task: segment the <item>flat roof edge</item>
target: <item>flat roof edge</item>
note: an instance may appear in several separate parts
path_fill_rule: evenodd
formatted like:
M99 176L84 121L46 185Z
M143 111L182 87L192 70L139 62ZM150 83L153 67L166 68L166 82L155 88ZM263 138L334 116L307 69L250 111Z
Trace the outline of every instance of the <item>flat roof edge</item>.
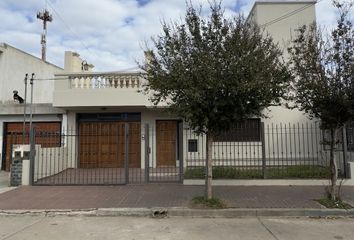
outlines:
M317 0L256 0L253 5L249 13L249 14L246 19L248 20L251 14L254 10L256 6L256 5L261 4L316 4L317 2Z
M278 4L280 3L284 4L291 3L291 4L298 3L317 3L317 0L256 0L255 3L255 4L260 3Z

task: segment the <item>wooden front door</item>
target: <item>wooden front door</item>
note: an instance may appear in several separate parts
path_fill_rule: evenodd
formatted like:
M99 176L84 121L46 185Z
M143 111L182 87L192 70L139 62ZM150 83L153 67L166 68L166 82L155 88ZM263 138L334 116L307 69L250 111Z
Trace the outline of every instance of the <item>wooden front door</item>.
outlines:
M79 147L80 151L80 168L123 168L125 165L125 122L82 122L80 125ZM140 167L141 152L140 135L140 123L131 122L129 125L129 167Z
M26 131L24 140L23 137L23 123L18 122L14 123L6 123L5 128L6 129L5 136L5 157L3 167L4 171L9 171L11 164L11 156L12 146L18 144L29 144L29 123L26 123L25 131ZM60 142L61 122L34 122L33 124L35 128L35 143L39 144L43 147L60 147Z
M156 146L157 150L156 154L157 160L157 166L176 166L177 143L177 121L156 121Z

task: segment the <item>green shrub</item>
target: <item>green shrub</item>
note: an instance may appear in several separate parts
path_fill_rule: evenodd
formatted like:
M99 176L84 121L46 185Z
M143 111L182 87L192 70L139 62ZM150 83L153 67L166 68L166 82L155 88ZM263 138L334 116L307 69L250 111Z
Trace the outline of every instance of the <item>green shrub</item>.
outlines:
M321 179L327 179L330 173L329 167L313 166L309 166L303 165L301 166L270 167L266 167L266 178L273 179L304 179L308 178ZM242 167L220 166L214 166L213 169L213 179L263 179L263 173L261 167ZM205 171L204 167L191 167L186 169L184 176L185 179L205 179Z
M216 209L225 208L226 206L226 204L220 199L216 197L214 197L210 199L206 199L206 198L202 196L197 196L199 197L194 197L191 202L191 207L194 208L212 208Z
M321 199L316 199L315 201L319 202L319 203L327 208L331 208L346 209L351 209L352 207L351 205L340 200L335 200L335 201L329 198L323 198Z

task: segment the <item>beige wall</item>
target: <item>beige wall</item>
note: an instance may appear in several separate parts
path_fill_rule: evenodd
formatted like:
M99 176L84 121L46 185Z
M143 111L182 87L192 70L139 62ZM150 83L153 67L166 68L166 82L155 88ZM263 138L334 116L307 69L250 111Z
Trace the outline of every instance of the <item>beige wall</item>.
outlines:
M118 89L112 88L108 89L104 88L98 89L67 89L59 90L59 89L54 92L54 101L53 105L56 107L70 108L71 107L103 107L126 106L152 106L152 103L149 101L148 96L138 92L138 89ZM67 84L67 82L63 83L56 83L57 85L62 84Z
M251 18L260 26L273 37L274 41L278 43L280 47L284 50L288 47L290 42L296 34L295 30L304 25L309 25L315 23L316 19L315 6L314 1L299 1L296 3L293 1L284 2L280 3L274 2L268 1L270 2L256 2L250 14ZM294 14L284 18L276 22L270 23L274 20L287 14L292 13L297 10L299 11Z
M28 73L30 78L31 74L35 72L35 78L46 79L53 79L55 73L62 72L61 68L52 64L45 62L40 59L22 51L6 44L0 44L0 104L13 103L13 90L17 90L20 96L24 98L24 78L26 73ZM34 92L33 103L52 103L53 99L54 84L54 80L46 81L36 81L34 84ZM29 90L29 83L28 88Z
M249 15L248 20L256 22L264 31L270 35L283 51L285 60L288 59L287 49L290 45L292 39L297 35L295 30L304 25L308 25L313 24L316 20L315 5L315 1L309 0L303 0L301 1L286 1L282 2L278 1L260 1L255 3ZM263 120L266 124L275 123L286 123L311 122L306 114L295 109L293 110L286 109L283 105L279 107L271 107L264 111L268 117ZM271 23L272 21L295 11L298 10L295 14L275 22Z
M84 60L82 59L78 53L70 51L65 51L64 62L64 70L67 72L84 72L86 71L91 72L94 66L93 65L88 63ZM84 63L88 64L88 70L83 69L83 65Z

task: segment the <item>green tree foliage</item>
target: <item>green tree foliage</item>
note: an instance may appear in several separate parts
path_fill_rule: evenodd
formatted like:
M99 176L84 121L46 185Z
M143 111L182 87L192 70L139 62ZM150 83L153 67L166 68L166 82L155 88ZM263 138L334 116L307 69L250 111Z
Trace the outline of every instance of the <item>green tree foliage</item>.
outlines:
M288 49L291 57L291 69L294 76L293 89L293 97L296 107L304 111L309 114L310 118L316 118L321 120L321 127L330 133L330 139L328 143L330 148L331 184L330 193L331 197L334 201L338 195L336 191L337 169L334 153L336 142L336 137L343 126L350 121L354 120L354 30L351 22L349 18L349 11L352 4L344 4L337 1L333 1L334 5L338 8L340 14L338 19L336 28L332 30L330 34L326 34L314 25L310 27L303 26L298 30L298 34L291 47Z
M221 4L213 1L210 5L211 12L209 17L203 18L201 12L188 3L184 21L180 23L162 24L163 33L154 39L154 48L148 50L150 59L141 67L146 73L147 83L145 91L152 94L151 100L155 104L165 102L174 113L182 118L198 133L203 133L207 135L207 186L211 184L211 155L213 138L222 131L227 131L236 123L241 122L247 118L264 116L262 110L271 105L279 105L286 91L290 77L281 52L270 36L263 34L257 26L251 22L246 21L241 15L231 19L225 19ZM207 197L211 198L211 186L209 186Z

